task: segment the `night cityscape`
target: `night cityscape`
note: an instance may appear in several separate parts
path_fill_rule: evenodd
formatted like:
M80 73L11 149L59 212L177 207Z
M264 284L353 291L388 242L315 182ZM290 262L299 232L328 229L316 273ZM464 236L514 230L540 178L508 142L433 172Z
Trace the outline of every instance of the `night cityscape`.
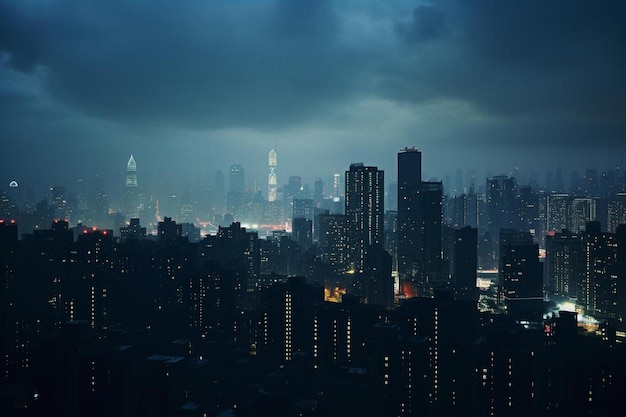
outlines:
M347 2L342 0L197 2L138 1L0 0L0 416L180 416L199 417L296 416L621 416L626 406L626 151L626 5L621 2L492 2L473 0Z

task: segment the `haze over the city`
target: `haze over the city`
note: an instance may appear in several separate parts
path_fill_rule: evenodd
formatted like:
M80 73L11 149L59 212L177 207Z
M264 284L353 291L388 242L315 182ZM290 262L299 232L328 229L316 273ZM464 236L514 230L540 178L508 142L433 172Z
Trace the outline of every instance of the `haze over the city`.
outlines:
M0 1L0 180L5 187L12 179L36 190L99 175L109 187L122 187L128 155L134 154L139 167L139 180L167 186L200 182L235 163L244 165L248 181L258 180L261 191L266 194L267 154L277 143L279 184L284 184L291 175L301 175L305 181L346 170L352 161L375 165L395 176L396 151L406 146L418 146L424 153L424 177L443 177L459 168L477 170L478 176L511 172L515 166L543 177L547 169L614 168L622 163L626 144L626 48L626 5L620 1L553 1L498 2L458 0L432 1L202 1L41 1Z

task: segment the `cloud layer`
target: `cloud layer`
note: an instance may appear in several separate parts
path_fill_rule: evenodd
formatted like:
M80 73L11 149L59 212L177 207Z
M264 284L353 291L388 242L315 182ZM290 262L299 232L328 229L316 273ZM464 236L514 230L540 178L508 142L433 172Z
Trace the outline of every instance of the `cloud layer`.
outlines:
M0 0L0 136L20 141L38 137L42 148L52 143L66 152L73 147L88 149L87 132L107 143L109 135L126 138L132 146L152 145L158 147L171 139L190 138L213 152L222 151L220 139L237 133L243 146L256 146L259 138L278 137L290 158L303 148L324 156L310 142L337 146L347 164L356 156L372 164L390 165L399 146L417 144L441 158L452 149L474 150L517 147L530 157L570 146L580 149L592 142L596 147L595 163L624 149L626 140L626 24L626 6L623 1L527 1L445 0L434 2L320 0L316 1L138 1ZM448 159L450 173L463 159L458 154ZM271 146L271 141L251 150L256 152ZM392 155L377 163L382 151ZM341 165L337 154L331 165Z

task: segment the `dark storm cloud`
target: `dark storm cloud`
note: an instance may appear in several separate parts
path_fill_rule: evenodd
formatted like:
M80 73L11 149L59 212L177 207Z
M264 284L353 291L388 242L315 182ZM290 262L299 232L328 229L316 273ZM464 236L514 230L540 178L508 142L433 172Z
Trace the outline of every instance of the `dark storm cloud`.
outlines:
M30 150L17 142L39 143L43 155L60 155L59 161L72 151L88 154L95 141L101 142L99 163L124 165L128 153L150 149L155 160L169 161L166 149L185 144L179 158L205 167L210 155L220 155L220 169L238 161L241 148L264 169L267 151L279 139L282 175L306 175L305 170L321 175L332 169L339 172L355 159L385 166L393 171L396 149L413 144L441 158L431 163L440 170L453 170L471 154L484 158L478 164L490 163L492 149L514 149L579 146L571 159L596 152L596 160L623 153L626 134L625 35L626 7L622 1L552 0L507 1L463 0L420 1L386 0L165 1L91 0L0 0L0 139L13 139L16 152ZM4 156L2 168L20 169L18 164ZM498 155L498 162L510 164L510 160ZM125 147L112 153L113 145Z
M45 34L43 16L29 16L22 8L20 3L4 1L0 3L0 49L10 53L9 62L11 66L17 69L26 71L31 70L41 57L44 49L43 43Z
M9 54L9 65L23 72L45 67L47 86L61 100L94 115L136 122L169 123L198 128L228 126L263 126L301 123L331 110L334 105L359 97L380 94L393 100L420 102L441 98L466 100L486 112L501 115L540 114L604 120L620 124L626 104L626 86L624 80L626 7L622 1L527 1L445 0L428 4L416 4L411 13L403 16L400 7L389 23L397 34L397 49L387 49L366 43L346 45L341 40L350 11L344 2L320 1L231 2L105 1L74 2L61 0L36 2L6 1L0 3L0 48ZM366 14L380 4L367 1L359 12ZM371 79L380 79L377 90L370 83ZM370 13L372 23L378 17Z
M429 5L419 5L414 10L412 20L406 23L403 22L396 25L396 30L410 42L420 42L438 38L445 32L445 25L444 14L440 9L435 6Z
M600 121L623 126L626 103L626 83L623 75L626 65L626 25L626 3L619 1L594 2L549 0L516 2L512 1L459 0L438 2L433 6L417 6L411 19L398 24L398 33L407 44L408 59L390 65L384 85L390 96L409 101L420 101L441 97L467 100L488 113L506 117L530 115L549 118L567 118ZM437 39L435 46L423 40ZM444 21L451 30L443 32Z
M327 1L309 2L278 1L269 8L264 2L188 2L176 3L165 1L139 2L118 1L96 2L77 2L56 1L43 4L13 2L3 3L2 26L7 36L0 46L10 54L10 63L15 69L27 71L40 66L46 68L48 86L55 96L92 114L135 122L170 123L198 128L237 125L260 125L294 123L354 90L353 56L334 41L340 25Z

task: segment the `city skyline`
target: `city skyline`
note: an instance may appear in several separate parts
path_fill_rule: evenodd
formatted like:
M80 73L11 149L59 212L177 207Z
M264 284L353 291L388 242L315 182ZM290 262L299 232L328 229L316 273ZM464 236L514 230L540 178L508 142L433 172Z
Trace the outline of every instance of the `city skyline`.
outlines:
M150 0L0 0L0 414L27 416L375 416L512 416L617 415L626 391L626 22L625 1L347 0Z
M0 4L0 135L3 145L0 180L7 184L13 180L37 190L99 175L107 185L124 179L123 162L131 152L159 188L212 177L217 168L225 172L231 164L241 164L267 194L267 152L277 143L280 182L296 174L312 183L316 177L344 171L353 161L375 165L390 173L395 171L395 151L414 144L429 156L423 163L424 178L442 178L458 169L476 169L478 177L510 173L517 167L537 174L540 180L551 166L562 166L564 170L621 166L626 144L624 68L624 5L616 0L597 5L581 1L569 2L566 8L558 1L493 4L450 0L432 3L367 1L354 5L342 1L288 2L185 3L182 7L165 2L138 3L100 2L67 7L66 1L32 2L5 1Z

